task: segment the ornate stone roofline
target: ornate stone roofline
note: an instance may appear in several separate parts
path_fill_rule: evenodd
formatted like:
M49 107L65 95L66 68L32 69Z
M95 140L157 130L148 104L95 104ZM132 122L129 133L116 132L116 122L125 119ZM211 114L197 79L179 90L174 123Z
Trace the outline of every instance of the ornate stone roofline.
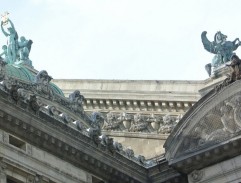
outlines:
M77 90L67 98L63 97L56 92L49 83L51 78L46 71L41 71L36 75L35 82L24 82L18 79L8 76L5 71L5 63L1 60L2 66L0 89L0 105L7 106L0 111L0 124L1 128L11 133L40 148L52 153L58 157L65 158L68 162L92 172L106 180L111 180L116 178L119 180L113 180L113 182L133 181L137 182L146 181L148 178L146 172L151 162L146 162L144 157L140 155L136 157L131 149L123 149L122 145L113 141L113 139L101 134L100 128L101 118L100 114L94 112L92 116L88 116L83 110L81 106L81 102L83 98ZM108 169L110 170L108 175L105 174ZM108 178L104 176L109 176Z
M7 103L6 107L0 111L0 124L1 128L11 133L40 148L44 149L58 157L60 157L73 164L84 168L89 171L93 172L100 177L111 179L110 177L116 178L115 182L122 182L128 180L142 180L146 181L146 170L144 167L133 162L119 153L112 154L107 148L107 147L101 144L97 145L88 137L69 127L65 124L52 119L48 120L46 114L40 112L40 115L43 120L32 114L25 113L24 110L8 102L1 99L0 103L3 105ZM11 115L11 111L15 111L17 112Z

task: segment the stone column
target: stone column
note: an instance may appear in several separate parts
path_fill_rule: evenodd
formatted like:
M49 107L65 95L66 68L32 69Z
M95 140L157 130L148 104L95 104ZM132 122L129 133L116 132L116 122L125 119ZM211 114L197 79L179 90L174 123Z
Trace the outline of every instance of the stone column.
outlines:
M1 162L0 163L0 183L7 183L7 178L6 171L5 171L7 166L6 165L5 163Z

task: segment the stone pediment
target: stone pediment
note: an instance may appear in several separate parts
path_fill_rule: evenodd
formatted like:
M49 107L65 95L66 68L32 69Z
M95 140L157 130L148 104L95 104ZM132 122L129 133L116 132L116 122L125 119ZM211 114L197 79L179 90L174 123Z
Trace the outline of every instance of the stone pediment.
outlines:
M200 166L205 166L216 163L218 161L230 158L237 155L240 150L238 146L239 140L241 136L241 81L237 81L223 88L214 89L202 98L187 112L179 123L174 129L164 145L166 152L166 157L170 165L171 165L177 168L182 168L183 172L187 173L193 170L203 168Z

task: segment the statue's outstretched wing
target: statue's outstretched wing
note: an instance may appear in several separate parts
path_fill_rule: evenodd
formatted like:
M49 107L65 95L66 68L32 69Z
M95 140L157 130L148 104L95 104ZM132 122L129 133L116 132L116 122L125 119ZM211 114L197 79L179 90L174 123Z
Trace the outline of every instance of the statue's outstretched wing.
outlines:
M215 50L215 47L216 43L214 42L210 42L207 38L206 36L207 32L205 31L203 31L201 35L202 42L204 46L204 47L207 51L212 53L217 54L217 50Z
M27 46L27 47L30 53L31 47L31 46L33 42L32 40L29 40L26 46Z

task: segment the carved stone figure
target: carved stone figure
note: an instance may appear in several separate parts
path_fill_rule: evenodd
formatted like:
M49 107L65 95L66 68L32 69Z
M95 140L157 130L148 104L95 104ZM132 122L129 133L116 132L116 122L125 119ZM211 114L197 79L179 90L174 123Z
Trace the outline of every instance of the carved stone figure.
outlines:
M84 96L80 94L80 91L79 90L75 90L74 92L69 95L69 99L71 102L71 108L76 112L82 113L83 111L83 106Z
M240 133L241 129L241 95L237 95L219 104L216 108L212 110L203 117L198 124L194 129L191 134L189 134L184 142L183 147L185 150L189 151L189 150L197 148L197 146L202 146L211 143L216 143L224 140L231 137L235 136L235 134Z
M89 135L92 140L97 144L101 143L100 142L100 140L99 136L101 136L101 123L103 123L103 119L104 120L100 113L96 112L93 112L90 119L91 121L91 128L89 130Z
M144 156L140 155L138 157L138 161L143 165L144 165L146 160Z
M119 152L123 151L123 147L121 143L115 142L113 142L114 148Z
M167 115L163 116L163 123L160 127L158 131L158 132L163 134L167 134L171 133L171 132L176 125L177 124L171 116L170 114L165 114Z
M235 81L241 79L241 61L237 55L233 55L231 58L231 62L230 64L226 64L226 65L231 67L232 68L232 72L230 78L231 76L231 81Z
M30 99L29 103L30 107L34 112L38 112L40 108L42 105L42 104L36 96L37 95L30 95Z
M113 153L115 150L115 148L113 142L113 138L111 138L105 135L102 135L102 142L106 147L107 145L108 150Z
M226 105L222 106L220 109L221 113L222 117L221 115L221 121L224 127L224 130L229 132L230 133L235 133L236 131L236 126L234 120L234 114L232 108Z
M241 96L237 96L233 97L230 101L226 102L227 107L228 106L231 106L233 109L234 120L236 125L237 125L238 129L235 131L240 131L241 127Z
M221 65L231 60L231 58L234 53L233 51L234 51L240 46L240 42L238 38L231 42L232 41L226 41L227 36L223 34L219 31L215 34L213 43L212 41L211 43L206 36L207 32L205 30L201 35L202 42L204 46L205 49L209 52L215 54L211 64L211 67L216 68ZM211 68L205 68L209 70ZM210 71L208 71L209 73L210 75Z
M131 149L127 148L125 151L127 156L130 158L134 158L134 151Z
M20 61L21 61L28 65L32 66L32 62L29 59L29 55L31 48L32 42L33 44L32 40L26 40L26 39L23 35L22 37L21 35L20 40L18 43L18 56L17 54L18 58L16 58Z
M75 124L77 129L81 131L84 130L84 127L82 123L78 120L73 123Z
M116 116L118 115L111 112L109 112L108 114L107 112L106 119L104 122L103 129L108 130L122 130L123 128L123 123L124 117L122 115L118 116Z
M50 84L49 84L52 79L52 77L48 75L47 71L43 70L41 71L37 74L35 78L35 82L37 85L37 89L39 94L40 93L51 99L52 99L53 95L53 92L51 87Z
M17 89L17 91L19 100L20 98L22 102L23 101L25 103L27 103L29 101L30 97L29 93L25 90L22 88L21 88Z
M142 131L142 132L144 131L148 131L148 124L146 120L144 118L140 113L138 113L134 115L134 119L132 124L129 130L129 131L133 132L137 132Z
M52 79L52 77L48 75L47 71L43 70L41 72L40 70L36 76L35 81L37 83L45 84L49 84L49 83Z
M63 121L68 124L69 123L72 121L69 115L65 113L62 113L60 116Z
M48 106L48 111L50 115L54 116L58 116L59 114L55 106Z

